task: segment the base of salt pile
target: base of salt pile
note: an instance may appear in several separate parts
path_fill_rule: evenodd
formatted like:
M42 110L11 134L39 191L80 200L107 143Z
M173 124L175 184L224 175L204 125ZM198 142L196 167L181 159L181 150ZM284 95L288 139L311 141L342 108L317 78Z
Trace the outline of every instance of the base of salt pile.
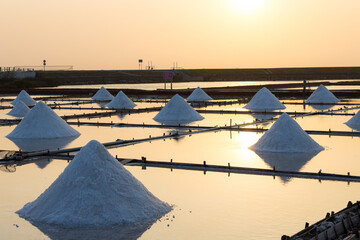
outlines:
M258 142L248 148L254 151L275 152L284 152L288 153L301 152L319 152L325 149L315 141L301 128L299 124L286 113L283 113L271 127L258 141Z
M148 191L144 185L139 181L128 171L113 157L109 153L102 144L92 139L86 146L85 145L55 181L35 201L28 203L21 209L17 213L22 217L30 221L49 224L55 224L67 227L108 226L110 225L138 223L144 221L154 221L161 217L173 208L166 203L161 201Z

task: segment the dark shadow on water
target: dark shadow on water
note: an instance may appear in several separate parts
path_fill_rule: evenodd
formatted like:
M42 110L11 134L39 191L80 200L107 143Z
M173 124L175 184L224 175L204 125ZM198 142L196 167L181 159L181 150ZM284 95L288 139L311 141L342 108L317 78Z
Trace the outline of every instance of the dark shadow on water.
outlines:
M316 156L319 152L301 153L285 153L271 152L255 151L256 154L268 165L273 169L274 165L276 170L284 171L288 171L299 172L312 158ZM291 179L291 177L285 177L281 176L280 179L285 183L289 182Z
M133 240L137 239L148 229L152 226L154 222L149 222L134 224L125 224L106 227L97 227L75 228L66 228L56 225L52 225L30 222L43 233L53 240L96 240L100 239L113 240Z
M309 104L313 109L318 110L326 110L331 108L336 105L332 104Z
M50 150L54 150L61 149L65 147L70 143L77 138L79 137L78 136L74 137L59 138L49 139L14 139L8 138L15 144L23 151L29 152L29 151Z

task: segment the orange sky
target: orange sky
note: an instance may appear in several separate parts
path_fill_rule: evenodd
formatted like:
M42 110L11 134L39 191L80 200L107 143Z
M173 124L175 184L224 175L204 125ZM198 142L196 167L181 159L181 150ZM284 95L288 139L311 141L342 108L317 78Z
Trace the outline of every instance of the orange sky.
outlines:
M0 53L0 66L20 66L41 65L44 58L49 65L73 65L75 69L138 69L138 58L144 59L144 65L151 60L156 69L170 68L175 60L181 68L245 68L268 67L337 66L360 66L360 61L359 0L198 0L194 1L190 0L73 0L3 0L1 4L0 24L1 28Z

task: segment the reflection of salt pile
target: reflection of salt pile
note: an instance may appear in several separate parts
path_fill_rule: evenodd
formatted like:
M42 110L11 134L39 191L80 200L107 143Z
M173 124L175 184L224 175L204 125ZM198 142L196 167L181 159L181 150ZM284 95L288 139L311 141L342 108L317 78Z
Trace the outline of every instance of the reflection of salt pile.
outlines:
M30 97L30 95L24 90L22 90L15 99L11 103L11 105L15 106L18 101L22 101L28 106L34 106L36 103L36 101Z
M331 108L335 105L331 104L309 104L313 109L318 110L326 110Z
M324 148L314 141L300 126L300 125L287 114L283 113L281 116L265 134L260 138L258 142L249 148L255 151L280 152L317 152L323 150Z
M339 102L339 99L335 97L335 95L331 92L324 86L321 84L310 96L305 102L308 103L324 103L322 104L331 103L335 103Z
M108 108L119 109L131 109L135 107L136 105L133 101L126 96L121 90L115 97L107 106Z
M127 115L128 114L122 113L121 113L117 115L120 120L123 120Z
M269 120L277 116L277 114L265 113L254 113L250 114L253 115L251 116L258 120Z
M244 108L251 110L260 111L272 110L285 109L285 107L269 90L265 87L262 88L262 89L258 91Z
M7 113L7 115L8 115L16 117L24 117L30 110L29 108L23 101L19 100L14 106L12 110Z
M276 170L285 171L290 171L297 172L301 170L310 160L318 154L318 152L302 153L304 152L298 153L292 153L292 154L280 152L268 152L256 151L256 154L267 164L272 168L275 167ZM280 176L280 178L284 183L288 182L291 178L291 177L284 176Z
M96 240L100 239L113 240L134 240L139 239L142 234L148 229L149 229L154 222L147 222L139 224L124 224L101 227L67 228L57 225L46 224L33 222L31 223L46 235L52 240Z
M44 103L40 100L22 120L18 125L7 137L11 139L14 138L51 138L72 137L81 135L77 131L70 126L62 119L50 108Z
M101 108L105 108L106 106L109 102L97 102L96 104L100 106Z
M32 151L51 150L49 151L61 149L65 147L79 136L75 136L73 137L49 138L11 138L11 141L17 145L22 151L28 152Z
M194 121L202 120L203 118L200 114L191 107L180 95L176 94L176 95L171 98L171 99L165 106L153 119L156 121L164 123L172 123L176 124L181 123L186 123Z
M92 98L93 100L104 101L109 101L113 100L114 97L113 96L107 89L102 86L96 93Z
M212 100L212 98L199 87L197 87L191 94L187 99L187 101L192 102L206 102Z
M169 205L161 201L154 196L115 159L107 151L99 142L92 140L85 146L81 150L75 157L60 176L53 182L51 186L34 201L27 204L17 212L20 216L34 222L40 222L50 224L56 224L68 227L93 226L107 226L117 224L134 223L138 223L142 221L155 220L172 209Z
M353 117L346 122L345 123L347 126L358 131L360 131L360 111L358 111Z
M37 159L35 162L35 164L39 167L37 168L43 169L47 167L52 161L53 160L49 158L47 159Z

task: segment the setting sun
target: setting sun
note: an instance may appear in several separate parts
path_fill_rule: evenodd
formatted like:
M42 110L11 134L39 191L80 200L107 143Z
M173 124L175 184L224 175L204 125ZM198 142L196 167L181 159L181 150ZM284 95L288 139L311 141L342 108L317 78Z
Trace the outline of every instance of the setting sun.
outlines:
M257 10L263 6L264 2L264 0L230 0L231 6L233 8L237 11L240 11L244 13L251 13Z

